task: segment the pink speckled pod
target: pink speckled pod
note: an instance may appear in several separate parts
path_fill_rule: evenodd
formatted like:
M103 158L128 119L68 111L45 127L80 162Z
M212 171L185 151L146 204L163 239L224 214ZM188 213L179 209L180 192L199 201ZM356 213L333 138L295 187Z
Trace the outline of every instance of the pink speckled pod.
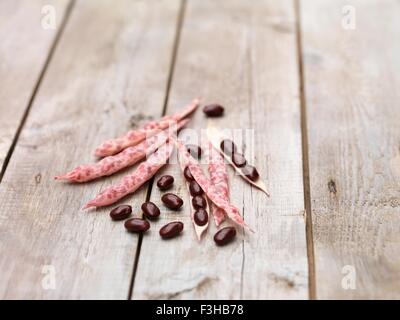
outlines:
M208 165L208 169L210 176L211 183L213 184L220 195L225 198L225 200L229 202L229 196L228 175L226 167L223 156L216 150L212 147L211 142L208 146L209 161ZM218 207L213 203L211 205L211 213L213 214L216 225L218 226L225 220L226 216L224 210Z
M124 177L118 184L110 186L100 193L92 200L91 200L82 208L84 209L109 205L114 203L129 194L134 192L154 175L160 168L166 164L173 150L173 143L168 142L162 146L145 161L141 163L133 173Z
M189 169L193 177L196 181L201 187L206 194L209 199L218 207L224 210L230 219L239 225L244 226L248 228L240 214L238 209L227 201L218 191L208 178L206 177L197 161L188 153L184 145L174 138L175 143L177 147L181 158Z
M56 176L55 179L60 180L65 180L73 182L83 182L90 181L99 177L108 176L124 168L131 166L152 153L159 147L165 143L170 136L175 135L177 131L187 124L190 120L184 119L178 123L177 127L162 131L156 135L145 140L135 146L129 147L114 156L109 156L96 163L83 165L77 167L64 175Z
M135 130L130 130L124 135L120 137L114 139L110 139L102 143L95 151L95 155L99 157L103 157L113 155L128 147L133 146L139 143L145 139L150 137L171 126L175 124L179 121L186 117L193 112L198 107L199 103L199 99L195 99L181 111L171 116L166 116L158 121L152 121L146 124L143 128Z

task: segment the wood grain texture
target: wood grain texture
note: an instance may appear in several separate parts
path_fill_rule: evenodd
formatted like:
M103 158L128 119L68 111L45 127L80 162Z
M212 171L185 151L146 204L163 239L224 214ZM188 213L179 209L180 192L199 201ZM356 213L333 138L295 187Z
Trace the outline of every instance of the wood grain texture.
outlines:
M176 180L172 191L182 196L185 202L183 209L177 213L171 212L161 205L160 191L154 187L150 198L162 208L162 215L159 222L152 224L152 231L144 236L132 295L133 299L151 298L156 299L259 299L294 298L303 299L308 297L308 276L303 195L299 91L294 7L292 1L256 1L257 5L249 5L249 1L212 1L194 0L187 3L181 37L167 111L171 113L196 96L202 96L205 103L218 102L225 106L225 117L211 121L221 129L239 129L234 132L238 145L243 148L248 159L257 166L271 193L271 198L248 185L229 168L232 203L240 208L246 221L256 232L252 234L239 234L235 242L225 247L216 247L212 239L216 230L213 220L202 242L198 244L189 216L188 197L178 165L174 163L162 172L172 174ZM177 219L185 222L185 230L179 238L163 242L158 235L159 228L166 223ZM198 130L207 128L207 122L202 112L198 110L191 127ZM255 137L243 143L238 135L253 133ZM180 137L187 137L191 134L187 132Z
M400 44L398 37L400 26L399 14L400 6L398 1L368 1L325 1L300 1L306 101L308 122L311 198L315 254L317 299L329 299L400 298L400 132L399 92L400 82ZM342 19L350 16L348 10L342 11L345 5L354 7L356 16L355 30L342 28ZM350 275L352 266L355 272L355 290L345 290L342 285Z
M58 31L69 0L19 0L15 1L0 1L0 79L2 79L0 89L0 171L3 165L12 144L13 140L24 114L46 61L51 47ZM54 7L56 14L56 29L44 29L41 24L41 20L44 16L41 9L46 5L50 5Z
M0 298L114 298L125 299L128 295L138 236L126 233L122 223L112 222L108 215L109 208L86 212L79 211L82 205L102 189L121 178L123 173L101 181L80 185L70 185L54 181L53 177L79 164L92 161L94 148L104 139L122 134L132 125L151 117L159 117L162 113L180 1L128 1L86 0L77 2L35 100L29 117L11 159L0 188L0 267L1 273ZM124 202L138 208L145 197L146 191L144 187L132 197L127 197ZM55 288L46 290L50 274L53 267L55 272Z

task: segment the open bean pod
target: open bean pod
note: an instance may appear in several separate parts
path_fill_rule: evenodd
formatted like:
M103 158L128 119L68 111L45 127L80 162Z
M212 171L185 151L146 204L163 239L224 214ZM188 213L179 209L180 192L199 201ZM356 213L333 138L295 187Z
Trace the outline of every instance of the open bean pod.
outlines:
M249 169L254 168L254 167L248 165L244 166L237 166L233 161L232 157L229 156L229 152L224 152L221 148L221 142L225 140L222 136L218 129L209 126L207 130L207 136L209 140L213 147L221 153L226 160L235 170L242 178L250 184L253 185L265 193L269 197L270 195L265 184L262 180L258 175L258 174ZM243 170L248 170L247 173Z

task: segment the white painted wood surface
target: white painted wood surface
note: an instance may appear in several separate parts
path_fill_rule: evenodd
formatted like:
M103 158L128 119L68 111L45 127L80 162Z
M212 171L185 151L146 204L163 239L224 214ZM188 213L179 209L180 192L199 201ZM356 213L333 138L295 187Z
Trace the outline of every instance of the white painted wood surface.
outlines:
M76 0L68 16L68 0L3 0L0 4L0 167L11 149L12 154L0 186L0 298L185 299L245 299L314 298L321 299L400 298L399 222L400 169L398 88L400 84L399 5L395 0L323 0L273 1L151 0ZM257 166L271 193L271 198L248 185L229 168L232 201L243 213L246 221L256 232L252 234L240 231L235 243L217 249L212 239L216 230L213 220L202 242L198 243L189 216L187 192L177 164L172 164L159 174L171 173L176 179L173 191L185 198L185 206L180 213L173 213L160 204L161 193L154 184L150 198L162 207L162 216L143 237L140 253L137 261L138 236L125 232L122 222L112 222L107 213L112 207L89 212L80 212L80 207L102 189L121 178L130 169L111 177L83 185L70 185L53 181L53 176L80 164L93 161L93 149L104 139L118 135L148 119L161 117L167 95L166 113L173 113L199 94L205 103L218 102L226 107L225 117L211 121L218 128L244 129L255 137L243 143L236 130L234 137L250 161ZM184 233L177 239L162 241L157 233L161 226L177 218L185 223ZM56 31L41 28L42 5L52 4L56 10ZM137 216L149 190L147 185L121 202L132 205ZM206 129L208 122L199 110L190 126L197 130ZM351 271L355 271L355 290L345 290L342 282L351 279ZM306 223L313 228L307 249L311 259L307 265ZM305 221L305 204L310 203L312 221ZM300 78L304 86L303 111L300 106ZM14 150L11 146L20 126L22 130ZM33 100L26 122L22 121L32 96ZM182 4L186 4L182 26L179 26ZM351 12L354 8L356 21L352 30ZM296 13L300 14L299 29L296 24ZM310 197L308 192L307 173L310 177ZM302 160L302 141L306 158ZM67 15L65 28L60 24ZM303 49L299 61L298 48Z

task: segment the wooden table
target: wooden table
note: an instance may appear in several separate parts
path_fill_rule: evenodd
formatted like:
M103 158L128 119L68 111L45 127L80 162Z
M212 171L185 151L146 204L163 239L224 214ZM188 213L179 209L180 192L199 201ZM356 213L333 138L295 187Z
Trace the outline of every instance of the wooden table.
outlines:
M400 298L400 40L400 2L393 0L301 0L297 1L137 0L5 0L0 2L0 156L0 298L163 299L319 299ZM220 249L211 240L217 228L213 225L199 244L190 224L187 204L179 215L163 208L162 216L143 237L125 232L123 223L112 222L108 216L109 208L86 212L79 210L85 202L132 170L82 185L54 182L53 177L79 164L93 161L93 148L103 140L119 135L144 121L172 113L199 94L207 102L218 102L226 106L226 115L213 123L219 127L247 129L254 133L255 150L245 149L245 153L255 152L255 162L271 193L270 198L246 184L230 170L231 198L255 233L241 232L235 242ZM121 202L133 205L135 216L145 198L160 204L160 190L148 184ZM178 218L186 224L184 235L171 241L161 241L157 231L163 224ZM177 165L169 165L160 174L171 173L176 179L174 192L186 197L181 174ZM205 128L208 122L199 110L189 128ZM51 22L53 11L56 15L54 29Z

